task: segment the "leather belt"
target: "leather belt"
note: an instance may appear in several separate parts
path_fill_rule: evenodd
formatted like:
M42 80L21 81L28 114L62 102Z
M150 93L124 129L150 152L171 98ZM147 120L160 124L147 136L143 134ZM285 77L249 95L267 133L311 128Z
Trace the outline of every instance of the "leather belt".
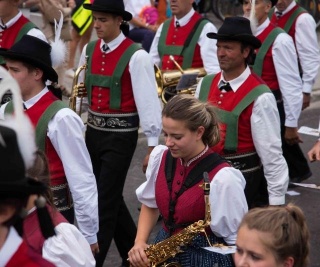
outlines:
M53 203L58 210L61 211L65 211L71 209L73 206L73 202L71 194L69 187L67 183L66 183L64 184L63 184L55 186L50 186L53 196Z
M256 171L261 168L262 164L257 152L253 151L255 152L251 152L239 154L224 155L224 157L234 168L238 169L243 173L249 173L255 171Z
M88 126L89 126L95 129L103 131L116 132L129 132L138 130L139 126L139 118L138 113L122 113L118 114L110 113L99 113L95 112L90 109L88 111L88 118L87 122Z

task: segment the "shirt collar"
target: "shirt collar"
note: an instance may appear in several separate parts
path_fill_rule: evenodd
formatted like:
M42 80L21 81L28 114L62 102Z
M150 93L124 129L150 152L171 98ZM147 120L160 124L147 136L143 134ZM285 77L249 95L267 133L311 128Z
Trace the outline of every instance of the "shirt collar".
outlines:
M18 14L6 23L4 24L1 18L0 22L1 26L7 26L7 28L9 28L18 21L18 19L22 16L22 12L20 11L19 10ZM0 28L0 32L1 32L4 30Z
M110 42L108 43L104 42L103 38L102 40L101 38L100 48L102 51L102 47L105 43L109 48L109 50L105 53L108 53L114 50L122 43L125 38L126 38L122 32L117 36L119 37L117 37Z
M0 250L0 266L6 266L7 264L18 249L22 242L22 238L21 238L13 227L9 227L9 232L4 244Z
M42 90L36 95L28 100L24 102L25 106L27 109L31 108L34 104L38 102L41 97L46 94L49 90L46 86L43 90Z
M205 148L200 154L199 154L193 158L191 159L186 163L185 164L181 158L180 157L181 165L187 166L185 167L189 167L191 164L192 163L200 158L207 152L209 148L207 144Z
M270 23L270 21L268 17L262 24L257 27L255 36L257 36L262 33L265 28L267 28Z
M282 16L289 12L291 10L296 6L296 2L294 1L292 1L290 5L283 11L282 12ZM275 10L275 11L279 11L276 7Z
M236 92L239 88L245 81L249 76L251 73L250 68L247 66L243 73L239 76L236 78L232 80L226 81L229 82L229 83L233 91ZM220 79L218 83L218 88L223 82L227 80L224 79L223 72L222 70Z
M180 27L185 26L191 19L191 18L195 12L193 8L191 8L191 9L185 16L178 20L175 16L174 19L174 25L176 25L176 21L179 21Z

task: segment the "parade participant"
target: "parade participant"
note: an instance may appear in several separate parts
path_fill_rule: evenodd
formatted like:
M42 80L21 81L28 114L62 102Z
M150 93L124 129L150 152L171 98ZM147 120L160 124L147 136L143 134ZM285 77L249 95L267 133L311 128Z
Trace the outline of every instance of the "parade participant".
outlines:
M9 71L19 84L25 108L25 112L29 117L36 129L37 137L37 147L46 153L49 163L52 189L55 199L55 203L58 209L70 223L74 223L74 212L75 212L77 223L81 232L85 237L91 246L93 253L98 250L97 238L98 226L98 215L97 192L96 184L89 155L83 138L84 124L77 114L71 110L61 101L54 96L45 84L47 80L54 82L58 80L57 74L52 67L52 58L54 49L47 43L35 37L29 35L25 35L9 49L0 49L0 55L4 57ZM12 102L1 106L0 113L1 117L4 118L4 111L8 113L13 112Z
M303 94L303 104L302 109L307 108L310 104L312 88L315 82L319 67L319 49L316 31L316 23L312 16L295 1L291 0L278 0L271 18L271 22L282 28L292 37L296 47L302 80L303 84L302 90Z
M163 71L172 70L177 70L177 68L173 61L169 58L171 54L177 63L184 69L193 68L199 68L203 67L207 73L216 73L220 71L219 65L216 56L216 45L205 36L209 32L216 32L217 30L215 26L209 21L205 19L197 12L195 12L192 6L193 1L187 0L171 0L170 4L173 17L167 20L159 26L155 36L150 50L150 54L154 63Z
M207 75L198 85L196 94L203 102L207 100L217 108L221 123L221 142L212 149L234 163L235 167L239 168L246 179L246 185L245 192L249 208L268 205L281 205L285 203L285 195L288 184L288 168L282 153L281 144L279 115L275 99L270 90L256 74L252 73L247 63L253 53L253 49L259 48L262 44L252 33L249 20L242 17L227 17L217 33L208 33L209 38L217 39L217 53L220 66L222 71L216 75Z
M39 197L36 195L31 195L28 200L27 207L28 214L23 223L23 238L24 240L32 250L57 266L74 266L95 267L95 261L91 251L90 246L86 240L76 227L68 222L54 206L53 201L52 193L50 189L50 178L48 162L45 153L37 149L36 154L35 164L27 171L28 176L43 183L47 188L46 192L43 195L48 203L47 207L49 211L55 227L54 228L56 235L45 240L41 232L41 228L38 220L38 216L34 202Z
M309 236L310 236L305 217L302 210L297 205L289 204L284 207L278 207L256 208L248 212L244 217L239 228L236 244L237 248L234 259L236 267L247 266L253 267L262 266L277 267L275 266L298 267L304 267L308 266L309 260L309 249L310 251Z
M21 97L18 86L6 70L0 67L1 76L0 89L1 87L0 98L6 90L11 89L16 93L15 104L21 105L17 109L14 117L10 117L7 121L0 121L0 158L1 162L0 175L0 266L10 267L25 266L54 267L53 264L45 260L39 255L30 250L27 245L18 234L19 229L14 227L21 223L23 211L29 195L43 193L46 189L42 182L35 181L25 175L26 169L32 166L34 159L34 152L36 148L34 140L34 133L28 117L23 114ZM53 230L51 227L51 235Z
M128 37L135 42L141 43L142 46L148 53L149 51L156 31L158 27L157 22L158 16L158 12L156 8L152 4L150 0L126 0L124 4L125 4L125 9L132 14L133 18L130 20L129 27L129 32Z
M244 193L245 181L240 171L233 168L217 154L210 149L220 140L218 121L212 105L203 103L189 95L178 95L169 100L162 112L162 120L166 146L160 145L155 148L151 154L146 176L147 180L136 191L138 199L142 204L134 247L129 251L129 260L132 266L150 266L145 250L148 246L147 242L150 234L157 221L159 213L163 216L163 226L156 238L155 243L166 239L178 233L184 228L195 222L206 219L204 192L200 186L203 182L203 172L209 173L210 193L209 198L211 217L210 225L206 231L211 243L235 244L237 228L242 218L247 211L247 205ZM186 244L181 248L183 252L170 259L165 263L177 262L183 266L233 266L231 254L227 256L200 249L209 245L205 235L198 233L190 244ZM170 254L170 250L163 253Z
M96 0L91 4L84 4L84 8L92 10L95 30L99 39L85 46L80 59L79 66L83 66L85 62L85 56L88 56L88 68L85 74L85 86L88 93L88 100L89 106L86 136L86 143L92 160L94 173L97 179L99 212L99 228L98 239L100 251L96 258L97 266L102 266L113 238L123 260L123 266L127 265L127 255L129 250L133 245L137 229L123 198L123 189L130 163L137 144L139 123L148 140L148 151L143 164L144 171L147 165L149 155L155 145L157 145L161 130L161 109L157 94L156 84L152 62L148 53L131 40L125 37L122 31L123 21L130 21L132 15L124 9L123 1L115 0Z
M0 2L0 48L9 48L16 42L21 39L22 36L26 34L34 36L46 41L45 35L30 21L25 17L19 9L20 0L4 0ZM8 93L4 95L1 101L0 105L7 102L11 99L11 93ZM0 57L0 64L4 65L5 63L2 57Z
M280 117L282 145L283 154L288 165L289 171L289 176L291 181L301 181L308 178L312 175L306 159L299 145L302 141L298 133L298 121L301 111L303 94L302 91L302 82L299 73L296 50L292 39L286 32L270 23L268 16L271 7L275 5L278 0L256 0L254 4L254 11L252 8L253 4L248 0L243 0L243 6L244 16L249 18L251 13L256 15L254 16L258 26L254 35L262 42L262 47L256 50L256 55L253 67L253 71L264 80L273 93L276 99Z

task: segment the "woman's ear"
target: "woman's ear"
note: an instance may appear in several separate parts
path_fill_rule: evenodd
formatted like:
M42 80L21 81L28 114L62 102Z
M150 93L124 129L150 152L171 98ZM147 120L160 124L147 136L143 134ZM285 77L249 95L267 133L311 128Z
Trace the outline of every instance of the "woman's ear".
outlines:
M200 140L202 137L204 133L205 129L203 126L199 126L197 130L197 140Z
M293 267L294 265L294 258L293 257L289 257L284 261L284 265L282 266L287 267Z

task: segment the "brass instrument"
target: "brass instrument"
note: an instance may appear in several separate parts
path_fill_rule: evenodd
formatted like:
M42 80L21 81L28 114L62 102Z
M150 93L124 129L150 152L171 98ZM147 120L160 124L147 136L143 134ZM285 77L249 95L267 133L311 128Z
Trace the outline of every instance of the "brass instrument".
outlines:
M81 116L82 110L83 98L87 96L87 92L85 87L84 82L78 83L79 76L82 71L86 71L88 64L88 56L86 56L85 59L85 64L78 68L75 73L73 80L72 89L71 95L69 99L69 107L74 111L80 116ZM80 98L79 110L77 110L77 98ZM85 81L85 74L83 80Z
M176 91L176 87L182 75L185 74L198 73L198 78L206 76L206 71L202 68L192 68L184 70L181 67L176 61L172 55L168 58L177 66L178 70L165 71L161 71L158 66L154 65L155 76L156 80L158 95L161 99L165 105L169 99L173 96L177 94L190 94L194 95L195 93L197 83L193 86L182 90Z
M205 234L208 242L211 245L206 233L205 229L210 225L211 217L209 197L210 187L210 183L207 171L204 174L204 183L200 186L204 189L205 207L205 216L204 220L200 220L188 226L178 233L162 241L155 244L149 246L145 251L148 258L151 264L151 267L180 267L181 265L175 261L166 265L165 261L173 257L177 254L183 252L179 247L190 244L194 237L201 232Z

